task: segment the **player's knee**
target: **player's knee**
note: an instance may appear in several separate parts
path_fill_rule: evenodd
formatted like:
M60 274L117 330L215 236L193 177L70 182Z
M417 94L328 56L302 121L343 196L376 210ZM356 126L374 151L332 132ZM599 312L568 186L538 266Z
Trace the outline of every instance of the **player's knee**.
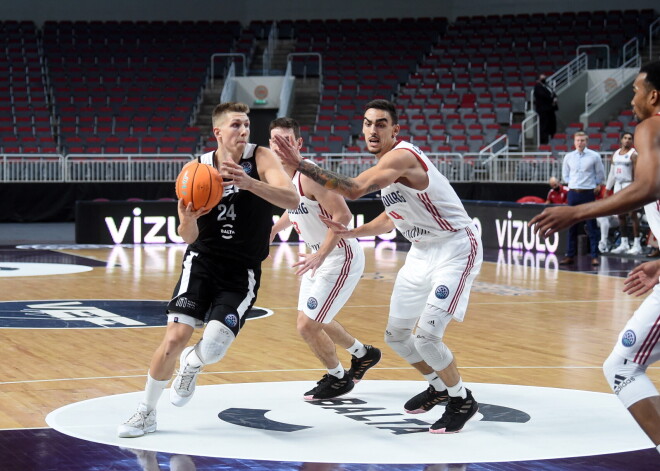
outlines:
M416 350L413 339L411 329L401 328L388 324L385 333L384 339L390 348L410 364L414 364L422 361L422 358Z
M425 362L436 371L441 371L448 367L453 360L453 354L446 345L442 342L442 338L436 336L418 328L414 343L417 350Z
M322 328L323 324L313 320L307 316L304 312L300 311L297 320L297 330L301 337L306 340L316 335Z
M606 379L613 391L624 405L627 408L639 401L646 398L659 395L657 390L646 374L646 367L637 363L626 359L615 352L612 352L603 364L603 371Z
M205 329L201 340L197 345L195 350L201 361L205 364L210 364L218 362L224 355L235 338L234 333L225 325L219 321L215 320L211 320Z
M162 350L168 355L178 356L185 347L191 337L193 329L186 326L178 326L174 327L171 327L166 330L165 336L162 342Z

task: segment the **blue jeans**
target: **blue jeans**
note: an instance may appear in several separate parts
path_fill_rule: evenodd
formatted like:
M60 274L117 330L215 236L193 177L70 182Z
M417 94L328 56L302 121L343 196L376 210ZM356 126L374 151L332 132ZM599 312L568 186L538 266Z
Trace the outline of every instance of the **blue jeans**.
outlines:
M600 232L595 219L591 219L584 222L589 236L591 257L595 259L598 255L598 244L600 237ZM575 206L591 202L595 200L595 195L593 191L577 192L569 189L568 196L568 206ZM579 224L577 224L570 227L568 233L568 239L566 256L573 257L577 254L577 240Z

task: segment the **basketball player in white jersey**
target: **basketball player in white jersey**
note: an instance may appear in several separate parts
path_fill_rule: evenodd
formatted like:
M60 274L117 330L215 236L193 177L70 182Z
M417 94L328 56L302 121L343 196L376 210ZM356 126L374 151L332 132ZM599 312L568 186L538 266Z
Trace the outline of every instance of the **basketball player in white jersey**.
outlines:
M652 289L651 293L636 311L620 333L615 347L603 366L606 379L617 396L660 451L660 395L646 373L648 366L660 359L660 260L642 264L632 270L625 282L624 291L629 294L641 295ZM634 181L624 189L609 197L595 202L568 208L555 207L546 209L530 221L530 225L536 225L536 232L546 237L579 221L605 215L626 213L644 205L651 231L660 231L660 106L660 60L643 66L633 84L634 96L632 102L634 112L639 122L635 130L635 141L638 154Z
M637 157L637 153L633 146L633 134L629 132L624 132L621 136L621 148L614 152L612 159L612 164L607 181L606 190L611 190L615 193L629 185L634 179L634 167ZM631 255L637 255L642 252L641 241L639 234L639 218L636 210L618 215L621 238L621 242L619 246L610 251L613 254L618 254L625 253ZM631 219L634 239L632 247L630 246L627 234L627 217L629 213ZM605 193L606 198L609 193Z
M203 164L215 166L224 178L223 197L216 207L193 210L192 203L185 206L182 199L178 200L179 234L188 245L183 260L181 274L167 308L167 327L162 341L152 356L143 397L136 412L118 428L118 437L132 438L156 431L156 406L173 373L179 358L180 368L170 391L170 401L176 406L183 406L193 397L197 377L203 367L221 360L245 323L245 315L254 303L260 285L261 263L268 255L270 229L272 225L272 205L292 209L299 205L299 197L279 160L269 149L249 143L250 130L249 107L242 103L223 103L215 107L212 118L213 132L218 145L217 150L202 155L197 159ZM195 329L202 326L206 324L201 340L195 345L186 347Z
M325 218L326 223L344 238L379 235L397 228L412 244L404 265L399 272L393 290L385 339L390 347L420 372L431 383L427 389L409 400L403 407L410 413L426 412L439 403L449 401L443 414L430 428L431 433L452 433L460 431L468 420L476 414L478 405L471 392L463 385L454 356L442 339L451 320L463 321L473 280L479 272L482 261L482 248L480 234L448 181L418 148L404 141L397 140L399 128L396 110L391 101L373 100L365 106L363 129L368 151L376 156L378 164L352 178L323 169L301 159L287 141L276 136L278 152L284 163L324 186L353 200L380 189L385 211L373 220L351 231L341 224Z
M319 217L324 216L347 226L352 220L352 215L344 199L286 165L285 170L292 179L301 199L298 208L287 210L271 229L271 243L278 232L292 225L312 253L300 253L300 260L292 266L297 268L296 274L302 277L298 303L297 330L328 371L314 388L304 394L306 400L331 399L348 393L367 371L381 360L381 350L370 345L365 345L351 335L334 318L347 301L357 285L364 270L364 251L356 239L342 239L331 231ZM271 149L278 149L273 139L276 135L284 137L299 151L303 144L298 123L294 119L282 117L270 123ZM352 355L350 371L345 371L337 355L335 345L340 345Z

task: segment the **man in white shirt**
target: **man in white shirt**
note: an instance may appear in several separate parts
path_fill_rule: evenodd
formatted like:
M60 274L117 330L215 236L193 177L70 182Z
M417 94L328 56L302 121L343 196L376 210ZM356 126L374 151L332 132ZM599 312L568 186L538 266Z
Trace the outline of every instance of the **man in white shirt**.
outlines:
M562 172L562 177L569 189L568 196L568 206L575 206L594 201L605 179L605 172L600 154L587 148L588 138L587 134L582 131L574 133L574 142L575 150L566 154L563 161ZM600 264L598 256L598 247L600 232L594 219L590 219L585 222L589 236L591 260L592 267ZM577 252L577 244L578 226L574 225L569 228L566 256L560 261L560 265L569 265L574 263Z

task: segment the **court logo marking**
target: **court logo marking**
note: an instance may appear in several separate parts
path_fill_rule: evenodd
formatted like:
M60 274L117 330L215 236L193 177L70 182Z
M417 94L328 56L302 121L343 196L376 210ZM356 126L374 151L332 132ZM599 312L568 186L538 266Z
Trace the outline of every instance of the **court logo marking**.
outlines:
M167 324L166 310L168 301L132 300L30 300L24 301L0 302L0 328L45 328L52 329L75 328L129 328L162 327ZM273 311L258 307L253 307L246 316L247 320L271 316Z

